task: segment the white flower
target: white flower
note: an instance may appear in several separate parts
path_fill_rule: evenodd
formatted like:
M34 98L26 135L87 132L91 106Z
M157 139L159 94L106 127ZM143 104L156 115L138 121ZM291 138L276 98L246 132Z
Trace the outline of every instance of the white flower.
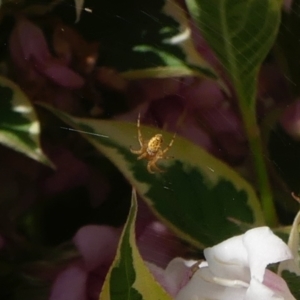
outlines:
M287 245L279 238L267 227L260 227L247 231L245 234L231 238L213 247L204 250L206 261L200 264L199 268L188 283L180 290L175 299L178 300L220 300L275 300L273 299L295 300L288 288L284 280L276 274L266 269L267 265L293 258L291 252Z

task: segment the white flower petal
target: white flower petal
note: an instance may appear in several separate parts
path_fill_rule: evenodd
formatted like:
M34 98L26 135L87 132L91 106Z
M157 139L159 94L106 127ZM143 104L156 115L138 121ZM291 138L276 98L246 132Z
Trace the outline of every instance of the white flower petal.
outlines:
M248 255L246 250L243 244L243 237L242 235L236 236L229 239L211 248L204 249L204 255L208 263L209 268L214 275L218 277L223 277L229 279L237 279L248 282L250 281L250 274L248 266Z
M208 268L201 268L196 272L187 285L180 290L175 299L176 300L211 300L243 300L246 292L246 288L240 287L228 287L211 283L214 281L214 277Z
M265 300L284 300L284 298L278 295L276 295L276 293L269 288L258 281L257 279L253 278L252 278L250 283L250 287L248 289L246 293L245 300L256 300L260 299Z
M250 230L245 233L243 237L243 241L248 253L249 266L251 274L251 277L255 277L257 279L262 283L266 266L273 263L293 258L291 252L287 245L278 237L267 227L259 227Z
M259 227L248 231L243 235L237 236L229 239L213 247L203 250L207 261L200 264L198 269L190 280L180 291L176 296L176 300L244 300L295 300L284 280L276 274L266 269L267 265L292 258L292 254L288 246L267 227Z

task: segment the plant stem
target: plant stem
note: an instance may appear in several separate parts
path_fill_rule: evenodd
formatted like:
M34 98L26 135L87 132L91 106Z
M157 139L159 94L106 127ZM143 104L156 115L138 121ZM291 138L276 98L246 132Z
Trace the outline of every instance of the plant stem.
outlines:
M249 143L252 156L257 177L257 180L263 213L265 217L266 222L268 226L273 227L277 225L277 216L276 211L274 205L272 192L267 171L266 163L264 155L264 149L261 138L260 134L260 130L257 124L255 110L249 110L249 107L241 107L242 114L245 128Z

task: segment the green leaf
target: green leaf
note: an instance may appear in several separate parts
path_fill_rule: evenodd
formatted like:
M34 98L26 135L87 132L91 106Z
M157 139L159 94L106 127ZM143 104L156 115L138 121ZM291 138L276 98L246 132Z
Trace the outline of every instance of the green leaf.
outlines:
M218 76L212 68L200 55L195 49L191 37L191 32L185 12L174 0L152 0L154 1L143 0L139 1L131 0L125 2L122 0L104 0L90 2L88 8L92 12L82 11L80 22L78 24L78 28L86 38L99 41L101 46L99 56L98 65L113 68L119 71L124 78L132 79L152 77L161 78L165 77L194 76L203 76L212 78L218 80Z
M45 164L52 166L51 162L48 159L43 153L39 141L40 129L40 125L33 107L21 89L11 81L3 77L0 77L0 99L1 97L0 106L0 143L1 143L15 150L23 153L29 157Z
M265 161L263 153L263 147L256 119L256 88L258 72L261 64L269 51L276 37L280 21L281 4L282 0L186 0L187 5L192 15L197 22L205 38L214 51L227 72L231 79L239 101L239 105L251 153L253 153L253 159L256 172L257 182L262 204L262 209L268 225L273 226L277 224L277 217L275 209Z
M205 38L216 54L231 78L237 93L241 101L251 109L255 108L256 79L261 64L274 42L280 22L281 0L186 0L190 12L196 21Z
M100 300L122 300L126 299L135 300L150 300L154 299L163 300L170 300L172 299L162 287L157 283L145 264L138 251L135 240L135 223L137 211L137 203L135 191L133 189L131 207L126 224L125 225L121 236L115 259L106 277L100 296Z
M136 124L116 121L109 121L74 118L52 108L43 105L71 127L81 132L82 136L86 139L113 162L136 189L156 214L160 218L182 238L199 247L213 245L235 235L243 232L241 223L247 223L252 227L264 224L260 206L254 191L249 184L227 165L185 139L178 136L169 152L174 159L159 161L158 165L167 172L157 174L151 174L146 170L147 162L143 160L137 160L137 155L130 153L130 145L134 145L133 149L138 148ZM143 126L142 131L146 139L157 133L157 129ZM164 131L159 131L163 134L165 142L172 140L172 135Z

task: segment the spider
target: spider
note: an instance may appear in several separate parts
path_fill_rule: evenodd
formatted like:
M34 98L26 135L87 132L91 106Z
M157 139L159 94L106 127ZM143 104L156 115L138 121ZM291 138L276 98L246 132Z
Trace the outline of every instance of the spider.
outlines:
M150 140L144 140L141 132L140 125L140 113L138 116L137 122L138 140L141 148L138 150L134 150L130 147L131 152L138 155L137 160L144 159L148 160L147 169L149 173L164 172L164 171L158 168L156 164L158 160L163 159L168 159L173 158L165 155L169 150L172 146L176 136L176 132L174 135L168 146L163 150L162 147L163 139L162 134L157 134L153 136Z

